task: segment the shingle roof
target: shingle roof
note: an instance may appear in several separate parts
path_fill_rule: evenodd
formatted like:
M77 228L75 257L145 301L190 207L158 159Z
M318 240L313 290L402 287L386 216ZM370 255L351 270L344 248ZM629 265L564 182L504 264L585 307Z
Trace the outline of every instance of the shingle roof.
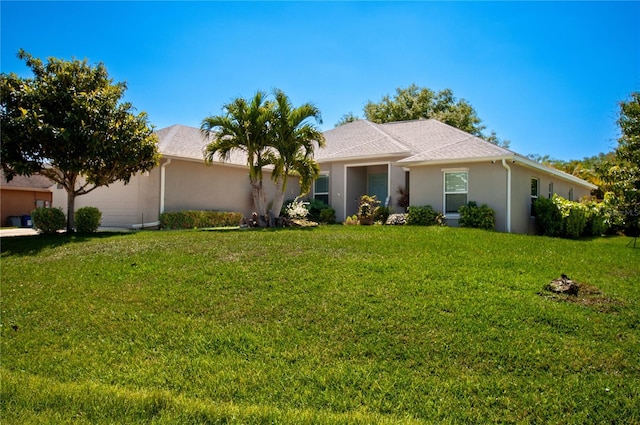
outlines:
M399 142L390 135L382 130L380 125L364 120L359 120L348 124L334 128L323 133L325 137L326 144L325 148L317 149L314 155L316 161L323 162L341 159L399 155L406 156L411 154L409 146Z
M201 131L197 128L181 125L173 125L156 131L159 141L158 149L163 156L168 156L194 160L204 161L204 150L209 141L203 138ZM217 154L216 157L219 162L236 165L246 166L247 162L247 157L243 152L237 151L233 151L228 161L223 161Z
M471 158L481 158L514 155L510 150L495 145L458 129L433 119L378 124L364 120L357 121L335 128L324 133L326 140L326 147L317 151L316 160L322 162L340 159L359 159L364 157L383 156L403 156L399 163L436 161Z
M0 183L2 187L18 188L33 189L49 189L54 183L48 178L41 175L36 174L31 176L27 176L17 175L9 182L6 181L4 173L0 169Z

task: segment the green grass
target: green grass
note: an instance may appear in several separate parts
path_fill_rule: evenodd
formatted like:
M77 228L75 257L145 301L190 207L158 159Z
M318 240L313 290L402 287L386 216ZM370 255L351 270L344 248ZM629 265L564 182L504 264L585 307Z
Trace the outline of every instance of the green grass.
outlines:
M47 236L1 239L1 311L0 416L3 424L42 423L176 423L347 423L640 423L640 249L627 248L628 239L616 237L574 241L449 228L330 226L315 229L229 232L163 231L85 236ZM544 286L562 273L600 290L594 302L564 302L539 294Z

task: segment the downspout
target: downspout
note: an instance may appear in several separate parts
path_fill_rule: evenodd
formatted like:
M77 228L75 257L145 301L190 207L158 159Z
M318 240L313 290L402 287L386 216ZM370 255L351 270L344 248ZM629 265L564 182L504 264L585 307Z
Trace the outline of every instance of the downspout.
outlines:
M502 165L507 171L507 182L506 201L507 205L506 206L506 229L508 233L511 233L511 179L512 181L511 174L511 168L506 162L505 157L502 160Z
M160 214L164 213L165 209L165 200L166 178L166 172L165 168L172 162L172 158L168 158L167 161L162 164L160 172Z

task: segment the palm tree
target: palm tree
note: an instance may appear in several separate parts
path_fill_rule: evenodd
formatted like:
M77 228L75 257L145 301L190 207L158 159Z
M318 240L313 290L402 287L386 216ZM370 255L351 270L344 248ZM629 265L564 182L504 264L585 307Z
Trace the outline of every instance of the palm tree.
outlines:
M266 217L266 203L263 185L263 178L262 169L268 163L269 153L269 124L272 114L271 104L265 100L266 94L259 90L252 99L238 98L223 106L224 114L205 118L201 125L201 131L204 138L211 141L206 147L204 153L206 163L212 163L217 153L225 161L229 160L231 153L235 151L243 151L247 156L247 165L249 169L249 177L253 202L257 213L262 217Z
M316 144L320 147L325 147L325 140L322 133L310 119L314 119L318 124L322 123L321 114L318 108L309 102L297 107L293 107L289 99L282 90L276 89L274 92L275 102L273 106L273 119L270 130L272 135L271 144L275 151L271 155L271 161L274 166L272 178L276 185L276 192L273 204L273 213L275 217L279 217L285 194L288 175L298 175L301 187L301 195L308 193L314 180L319 176L320 168L313 156Z

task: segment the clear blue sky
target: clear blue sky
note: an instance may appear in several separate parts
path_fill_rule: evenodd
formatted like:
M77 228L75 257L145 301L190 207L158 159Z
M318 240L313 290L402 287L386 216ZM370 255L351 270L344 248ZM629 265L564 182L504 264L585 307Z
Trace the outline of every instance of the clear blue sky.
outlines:
M311 101L322 110L324 130L332 128L348 111L363 117L363 106L412 83L435 90L451 88L457 98L465 98L476 110L488 130L511 142L511 149L522 154L536 153L562 159L577 159L612 150L616 145L618 103L640 88L640 2L164 2L0 2L1 23L1 72L30 76L26 66L15 57L19 47L42 59L49 57L88 59L92 63L104 62L113 80L128 82L126 98L140 111L146 111L157 129L178 123L198 127L205 116L221 113L222 105L238 96L249 97L257 90L283 89L295 104Z

